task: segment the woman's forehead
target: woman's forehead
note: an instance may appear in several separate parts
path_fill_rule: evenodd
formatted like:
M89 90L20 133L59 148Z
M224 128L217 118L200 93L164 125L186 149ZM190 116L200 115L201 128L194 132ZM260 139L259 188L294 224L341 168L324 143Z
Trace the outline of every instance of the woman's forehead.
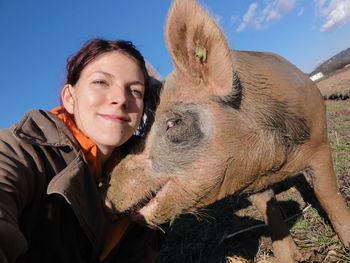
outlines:
M142 71L140 67L134 58L127 55L121 52L117 51L112 51L100 55L88 64L85 67L82 71L82 74L87 74L100 73L110 77L112 76L116 77L120 75L121 76L127 76L139 78L144 78Z

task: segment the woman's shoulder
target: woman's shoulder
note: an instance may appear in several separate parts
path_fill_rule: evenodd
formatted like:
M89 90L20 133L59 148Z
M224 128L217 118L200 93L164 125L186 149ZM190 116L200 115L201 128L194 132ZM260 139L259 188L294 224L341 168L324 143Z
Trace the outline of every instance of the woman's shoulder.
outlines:
M38 109L32 109L26 113L22 119L16 124L9 128L3 129L0 130L0 140L12 142L34 144L46 146L72 146L72 136L70 132L62 121L49 111Z

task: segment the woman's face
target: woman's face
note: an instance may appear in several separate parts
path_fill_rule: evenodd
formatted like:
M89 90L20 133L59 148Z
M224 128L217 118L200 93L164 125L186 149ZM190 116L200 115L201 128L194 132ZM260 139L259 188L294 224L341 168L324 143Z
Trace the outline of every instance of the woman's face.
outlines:
M140 68L134 60L126 55L117 51L101 54L84 68L77 83L73 88L71 85L66 85L62 94L63 102L66 109L69 113L73 114L78 128L92 140L96 143L100 151L105 155L111 153L115 147L119 146L126 142L132 135L139 125L142 117L143 109L143 98L145 90L144 76Z

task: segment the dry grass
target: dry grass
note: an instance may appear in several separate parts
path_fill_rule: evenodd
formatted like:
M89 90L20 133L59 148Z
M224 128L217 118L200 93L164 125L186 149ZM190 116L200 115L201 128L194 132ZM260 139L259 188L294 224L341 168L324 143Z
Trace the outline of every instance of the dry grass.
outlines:
M190 215L183 215L176 219L171 226L159 259L157 263L250 263L254 262L261 263L270 263L275 261L268 232L256 210L252 207L245 197L235 195L219 201L202 211L202 220ZM350 251L345 250L329 223L318 203L311 189L302 177L297 177L293 181L284 183L275 187L276 195L285 218L291 218L287 223L290 229L293 238L308 262L350 262ZM327 107L329 135L333 153L334 168L342 194L346 197L348 203L350 207L350 102L327 101ZM242 232L230 238L224 238L238 231ZM291 187L290 183L296 186Z
M322 94L325 99L337 99L346 100L350 98L350 66L343 68L327 76L316 83Z

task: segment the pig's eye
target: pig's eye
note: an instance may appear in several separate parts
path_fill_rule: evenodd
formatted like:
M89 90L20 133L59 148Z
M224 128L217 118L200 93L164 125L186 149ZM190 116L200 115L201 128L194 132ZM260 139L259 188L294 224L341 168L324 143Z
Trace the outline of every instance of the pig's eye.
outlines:
M173 118L166 121L166 130L168 130L173 127L180 124L182 121L181 119L177 118Z

